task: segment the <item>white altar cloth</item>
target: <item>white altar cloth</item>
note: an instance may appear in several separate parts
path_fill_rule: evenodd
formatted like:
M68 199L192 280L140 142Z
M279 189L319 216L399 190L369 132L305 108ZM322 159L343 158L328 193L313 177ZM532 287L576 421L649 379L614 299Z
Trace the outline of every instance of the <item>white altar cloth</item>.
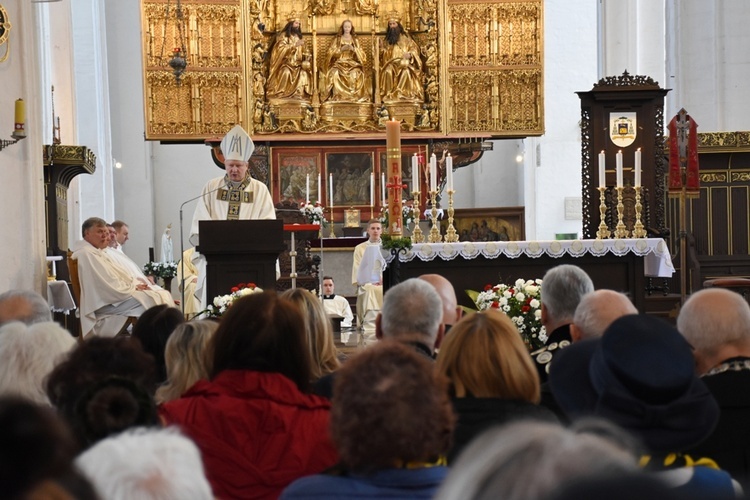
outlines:
M675 271L669 250L664 240L660 238L636 239L571 240L531 241L487 242L429 243L416 244L404 254L399 254L399 261L408 262L416 258L423 261L431 261L437 258L444 260L452 260L460 256L466 259L472 259L481 256L492 259L502 255L509 258L514 258L524 255L534 258L546 255L556 258L566 255L578 257L588 254L602 256L608 253L620 256L632 253L644 257L644 275L650 277L671 277ZM383 254L387 262L391 262L393 257L389 250L384 249Z

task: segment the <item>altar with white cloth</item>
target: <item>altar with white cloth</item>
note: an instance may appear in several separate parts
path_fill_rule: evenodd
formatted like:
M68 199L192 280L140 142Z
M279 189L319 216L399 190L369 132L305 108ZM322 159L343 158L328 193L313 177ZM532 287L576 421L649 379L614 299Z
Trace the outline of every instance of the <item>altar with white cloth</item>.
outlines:
M434 243L416 244L409 250L398 254L398 264L394 263L395 256L390 250L383 250L388 266L385 283L386 287L406 279L429 273L441 274L453 283L460 305L474 306L463 291L468 289L481 290L488 284L506 283L511 284L517 279L540 279L550 268L562 264L574 264L585 270L592 279L596 288L605 288L627 293L640 312L644 312L647 277L670 278L674 272L671 256L664 240L659 238L643 239L566 240L536 241Z

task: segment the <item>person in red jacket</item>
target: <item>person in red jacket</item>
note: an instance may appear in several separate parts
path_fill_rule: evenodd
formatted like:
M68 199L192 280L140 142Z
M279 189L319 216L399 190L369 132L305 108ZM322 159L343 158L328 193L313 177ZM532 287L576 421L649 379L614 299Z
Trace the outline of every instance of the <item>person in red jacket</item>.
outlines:
M275 499L288 484L300 477L318 473L335 464L338 456L329 436L330 401L309 393L311 366L305 339L304 318L294 304L271 293L265 292L250 295L237 300L224 316L209 348L213 358L210 381L199 381L179 399L165 403L159 411L165 423L178 425L200 448L209 481L217 498Z

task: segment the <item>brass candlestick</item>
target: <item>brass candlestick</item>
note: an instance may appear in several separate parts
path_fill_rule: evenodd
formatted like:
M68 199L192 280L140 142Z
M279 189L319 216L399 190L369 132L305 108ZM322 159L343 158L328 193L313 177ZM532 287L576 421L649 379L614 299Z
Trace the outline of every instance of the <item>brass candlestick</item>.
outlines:
M608 239L611 234L605 222L606 211L605 196L606 187L599 187L598 189L600 193L600 204L599 208L600 214L600 222L597 233L596 232L597 238L595 239Z
M330 224L330 229L329 238L336 238L335 232L334 229L334 211L333 206L331 206L330 211L331 211Z
M634 187L635 191L635 216L636 218L632 235L635 238L644 238L647 236L647 232L645 229L641 219L642 214L641 193L641 186Z
M438 243L442 241L442 237L437 227L437 215L438 211L436 206L437 202L436 203L437 190L430 190L431 208L431 216L432 226L428 238L428 243Z
M412 233L412 239L413 243L424 243L424 236L419 225L420 217L421 216L420 209L420 191L413 191L412 194L414 199L414 203L412 207L412 214L414 218L415 222L415 227Z
M614 234L615 234L615 238L621 239L629 237L629 231L627 230L623 221L624 206L623 201L623 187L619 186L616 187L617 193L617 214L618 220Z
M452 221L454 220L453 196L455 192L454 190L448 190L449 203L448 212L448 227L446 231L445 240L447 242L457 242L459 239Z

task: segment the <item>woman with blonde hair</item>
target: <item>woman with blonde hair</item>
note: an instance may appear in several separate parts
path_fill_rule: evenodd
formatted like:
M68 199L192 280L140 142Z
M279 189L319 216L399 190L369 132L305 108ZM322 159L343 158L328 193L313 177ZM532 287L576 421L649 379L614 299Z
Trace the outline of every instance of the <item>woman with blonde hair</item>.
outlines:
M211 368L210 363L211 356L206 350L210 340L218 327L218 323L211 320L202 320L183 323L177 327L167 341L165 349L165 361L167 376L167 381L156 390L155 401L159 404L179 398L184 393L198 380L207 380Z
M312 378L311 382L315 382L322 377L335 371L341 366L333 338L333 330L331 322L320 300L313 293L301 288L286 290L280 297L289 300L297 306L305 318L305 328L308 348L310 353Z
M461 450L476 436L491 426L522 419L532 419L554 422L558 420L552 412L538 405L540 398L540 384L538 374L531 358L513 322L501 312L489 310L467 316L454 325L442 344L437 361L437 369L449 379L453 404L458 417L458 422L454 435L454 444L448 457L450 461L456 458Z

